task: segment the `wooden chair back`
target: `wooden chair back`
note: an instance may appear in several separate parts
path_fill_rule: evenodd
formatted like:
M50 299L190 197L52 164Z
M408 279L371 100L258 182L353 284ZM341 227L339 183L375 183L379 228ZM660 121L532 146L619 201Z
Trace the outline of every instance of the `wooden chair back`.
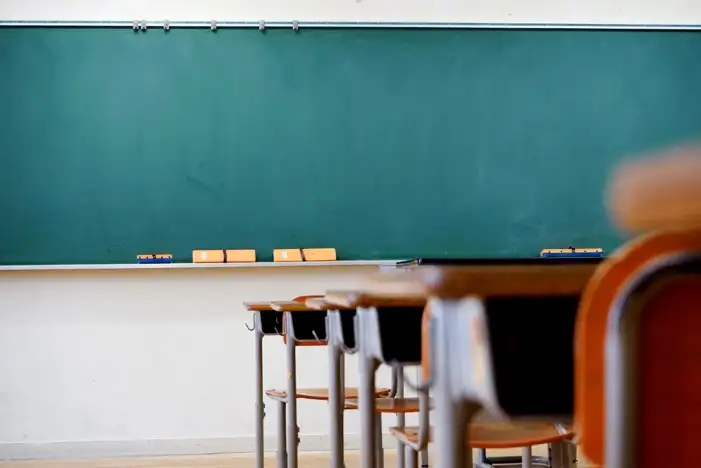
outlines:
M701 256L701 230L676 230L647 235L630 242L599 267L583 294L577 316L575 354L575 417L578 439L585 457L596 465L611 468L625 467L684 466L693 462L696 449L694 424L701 419L701 376L697 370L701 367L701 340L696 339L701 326L701 278L694 264Z

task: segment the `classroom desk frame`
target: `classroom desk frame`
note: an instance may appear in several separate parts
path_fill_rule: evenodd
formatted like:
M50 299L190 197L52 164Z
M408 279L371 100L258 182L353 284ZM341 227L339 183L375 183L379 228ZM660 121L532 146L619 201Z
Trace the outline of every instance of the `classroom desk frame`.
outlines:
M446 466L472 466L472 450L468 442L468 431L473 418L481 408L500 419L508 419L502 411L495 398L494 381L488 376L492 375L490 350L484 339L486 332L483 305L479 299L469 298L461 300L432 300L431 307L435 315L431 317L433 335L428 339L432 343L432 374L427 378L435 383L436 419L435 435L442 463ZM523 447L521 457L486 459L484 450L480 450L477 466L490 466L494 463L513 463L519 461L524 468L530 468L533 463L542 463L542 459L533 459L531 447ZM559 444L553 444L551 456L556 459L564 457L566 452ZM557 468L563 465L553 464Z
M330 421L330 437L331 441L330 454L330 468L344 468L344 422L345 354L355 354L357 350L357 341L355 347L351 348L347 347L343 336L342 323L342 314L356 312L351 310L341 311L337 309L328 309L327 314L327 330L329 357L329 399Z
M429 326L430 372L425 378L432 384L436 424L435 437L440 466L444 468L461 468L472 465L472 452L469 448L468 428L473 417L482 408L498 418L509 419L498 401L493 375L491 351L486 320L486 298L494 296L552 296L580 294L594 270L594 265L562 268L563 262L548 262L549 268L536 267L536 262L528 261L526 265L512 267L500 262L482 266L478 264L471 268L428 269L413 277L393 275L395 283L379 280L377 292L390 291L394 294L413 294L419 288L429 299L428 307L431 311ZM551 460L554 467L570 466L571 458L569 447L564 441L551 444ZM558 425L559 432L565 435L566 429Z
M375 396L376 392L376 372L381 362L392 366L393 378L397 378L397 397L403 397L404 380L402 372L397 372L396 363L388 361L383 354L381 342L381 332L377 317L388 309L405 308L423 309L426 302L422 299L412 300L386 301L371 299L359 293L356 298L352 292L330 292L325 299L330 303L349 308L355 308L357 312L356 319L356 342L359 358L360 383L358 403L361 425L361 468L382 467L381 426L381 414L377 412ZM405 451L403 444L397 440L398 466L403 466ZM405 414L397 414L397 424L402 428L405 423ZM420 364L420 358L413 362L402 362L403 365ZM427 462L427 455L423 452L422 455Z
M276 305L281 303L245 303L247 309L254 312L254 323L253 327L255 344L256 390L256 468L263 468L264 462L264 424L265 412L263 378L263 337L267 335L286 336L287 385L286 395L280 397L270 396L279 403L280 407L277 431L278 442L277 459L277 468L297 468L298 460L299 428L297 424L296 347L300 343L311 340L299 340L295 333L294 317L296 313L285 310L275 310ZM314 343L326 342L326 335ZM311 311L310 313L318 313L321 311ZM302 308L302 304L297 305Z
M283 313L285 326L287 371L286 410L286 455L288 468L298 468L299 428L297 424L297 401L296 362L296 348L299 344L306 343L314 344L327 343L328 335L325 325L322 337L311 329L314 339L301 339L296 335L295 321L303 315L323 314L326 324L326 311L308 309L301 302L291 308L289 303L285 306L279 306L272 302L272 307Z
M268 304L260 303L245 304L248 310L253 312L253 327L255 347L256 389L256 398L255 402L256 408L255 426L256 440L256 468L264 468L264 425L265 411L263 377L263 337L271 335L276 336L282 336L282 326L283 314L272 309ZM286 406L284 401L280 401L280 414L278 428L277 468L283 468L287 466L285 438L285 422Z
M316 303L313 307L324 307L327 311L327 333L329 353L329 390L330 434L331 443L330 454L330 468L344 468L344 417L343 413L346 407L344 394L345 382L345 354L355 354L359 351L358 324L357 310L352 308L341 309L321 301ZM378 412L375 416L374 438L378 464L380 464L383 457L381 416ZM347 314L355 314L353 318L355 341L354 346L350 347L345 338L343 328L342 317ZM391 389L388 398L403 397L403 376L393 370ZM400 444L398 448L397 467L404 468L403 448ZM404 414L397 414L398 424L404 426ZM377 393L373 391L373 401Z
M485 309L482 300L474 296L459 300L449 300L432 299L431 304L432 335L429 340L432 344L432 373L428 378L434 382L435 417L436 421L435 438L442 466L449 468L472 466L472 452L469 446L467 432L472 419L481 408L500 419L508 419L497 401L493 375L491 352L486 336ZM550 455L552 468L563 468L569 466L571 455L565 442L551 443ZM530 450L524 452L523 467L531 467Z

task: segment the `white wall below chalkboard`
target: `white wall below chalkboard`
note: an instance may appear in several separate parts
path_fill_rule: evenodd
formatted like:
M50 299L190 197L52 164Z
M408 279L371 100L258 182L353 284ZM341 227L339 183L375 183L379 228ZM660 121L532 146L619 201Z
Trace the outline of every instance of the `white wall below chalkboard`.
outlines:
M286 299L305 294L322 294L328 289L351 290L365 283L368 276L377 273L378 265L338 264L331 266L300 267L162 268L0 271L0 460L35 458L93 458L148 455L254 452L254 336L244 325L253 319L241 302ZM301 450L328 450L328 406L320 402L299 402ZM298 387L325 387L328 383L328 350L312 347L298 349ZM281 338L267 337L264 344L264 388L285 388L285 347ZM358 448L359 421L356 412L348 412L345 425L347 448ZM266 449L273 450L278 407L267 399ZM348 386L357 385L358 362L350 355L346 363ZM389 372L385 366L378 374L378 385L389 386ZM395 418L386 418L388 427Z
M478 23L497 24L548 24L630 26L648 26L679 27L701 25L701 3L695 0L670 0L663 2L656 0L538 0L534 1L510 0L443 0L421 1L391 0L245 0L66 0L62 1L42 0L1 0L0 5L0 21L65 21L69 22L92 21L118 21L131 22L136 20L152 22L164 21L229 21L257 23L262 20L268 22L287 22L298 21L303 24L314 22L352 23L410 23L414 25L427 25L431 23L451 23L466 26Z

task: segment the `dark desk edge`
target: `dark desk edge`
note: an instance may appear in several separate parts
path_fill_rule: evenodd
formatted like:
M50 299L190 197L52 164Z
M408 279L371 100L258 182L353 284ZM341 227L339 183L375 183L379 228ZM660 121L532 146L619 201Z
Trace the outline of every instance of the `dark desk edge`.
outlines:
M601 263L607 257L542 257L520 258L424 258L422 257L409 260L398 261L396 267L425 266L500 266L523 265L588 265Z

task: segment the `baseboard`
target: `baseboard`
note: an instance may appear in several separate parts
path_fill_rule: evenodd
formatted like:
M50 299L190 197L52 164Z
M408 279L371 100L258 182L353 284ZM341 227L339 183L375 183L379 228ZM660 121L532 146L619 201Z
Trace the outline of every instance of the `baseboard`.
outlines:
M122 457L211 454L228 453L251 453L255 451L255 437L232 437L230 438L167 439L104 441L33 442L0 443L0 460L47 459L115 458ZM300 451L325 451L329 449L329 436L325 434L300 434ZM360 434L346 434L344 440L346 450L357 450L360 446ZM276 450L276 441L274 437L265 437L265 450L269 452ZM395 439L389 434L383 434L383 443L384 447L395 447Z

